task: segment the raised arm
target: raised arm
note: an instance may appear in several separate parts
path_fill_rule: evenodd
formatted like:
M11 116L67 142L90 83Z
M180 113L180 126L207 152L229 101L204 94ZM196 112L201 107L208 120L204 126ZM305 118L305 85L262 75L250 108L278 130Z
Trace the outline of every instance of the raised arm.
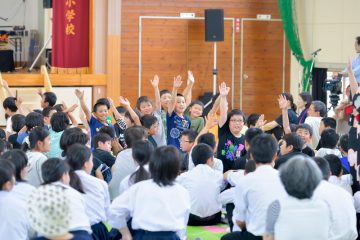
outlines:
M176 77L174 77L173 88L172 92L172 96L171 100L169 104L168 110L168 114L171 115L174 110L176 101L177 93L178 88L180 87L182 83L180 74Z
M8 97L15 97L15 96L11 91L8 85L7 81L1 78L1 74L0 77L0 83L1 85L4 89L5 90Z
M62 102L63 106L63 112L66 113L69 118L71 122L74 127L77 127L79 124L77 120L73 114L74 110L78 107L78 104L74 104L70 107L67 107L66 103L64 102Z
M217 125L218 125L218 120L215 114L209 113L205 118L206 122L205 125L201 131L200 131L195 140L194 146L193 147L197 145L198 141L198 138L202 135L208 133L209 130L213 127Z
M155 99L155 107L156 111L160 110L161 108L160 94L159 85L159 77L158 75L154 75L153 79L151 81L150 79L151 85L152 85L154 89Z
M193 74L190 70L188 70L188 74L187 85L183 92L183 95L185 99L186 105L187 106L189 106L191 102L192 98L192 90L195 80Z
M114 103L113 99L112 99L109 97L107 98L110 104L110 107L112 111L114 114L115 119L116 121L122 118L122 117L116 108L115 104Z
M209 110L209 115L210 113L212 114L216 114L219 108L220 104L220 96L218 96L213 104L213 105L210 111Z
M132 108L128 99L121 96L119 98L120 105L121 104L126 108L129 113L135 124L136 125L141 126L141 123L139 117Z
M350 58L349 60L347 70L348 70L348 74L350 82L350 86L351 94L353 97L354 95L357 91L358 90L358 86L357 79L356 79L352 69L352 64Z
M287 102L286 98L282 95L280 95L278 99L279 107L282 111L283 131L284 129L285 134L287 134L291 133L291 130L288 115L288 111Z
M222 82L219 87L220 97L220 113L219 126L220 128L225 124L227 120L228 104L227 100L227 96L230 90L230 87L227 87L225 82Z
M91 112L87 106L84 99L84 91L82 91L78 89L75 90L75 95L76 95L80 102L80 105L85 115L87 121L89 122L91 118Z

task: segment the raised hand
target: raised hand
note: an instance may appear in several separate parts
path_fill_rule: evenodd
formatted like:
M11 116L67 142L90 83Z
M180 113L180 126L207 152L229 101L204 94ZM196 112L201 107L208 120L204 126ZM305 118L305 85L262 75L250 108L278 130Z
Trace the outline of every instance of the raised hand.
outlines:
M159 77L156 73L156 76L155 74L152 80L150 80L151 84L154 88L158 88L159 82Z
M182 84L182 80L180 79L182 79L180 75L179 75L175 77L174 78L174 83L173 84L174 88L178 89Z
M128 99L123 97L124 96L120 96L119 99L119 103L125 106L125 107L129 107L130 105L130 103Z
M264 117L264 114L261 114L255 125L256 128L260 128L264 126L266 123L267 122Z
M64 109L67 110L64 112L71 113L78 107L78 104L74 104L69 108Z
M219 90L220 96L227 96L230 90L230 87L227 87L225 82L222 82L219 87Z
M109 100L110 106L113 106L114 104L114 102L112 98L108 97L107 98L108 102Z
M3 79L0 81L0 83L1 87L5 88L5 89L9 87L7 81Z
M208 117L205 117L206 125L205 123L205 128L210 129L213 127L218 125L218 121L219 122L217 117L216 114L210 113L206 116Z
M17 108L21 108L19 107L22 105L23 101L21 98L17 98L15 104Z
M280 94L278 99L279 107L279 108L283 110L283 109L287 109L288 108L287 104L287 100L285 96L281 94L281 96Z
M83 100L84 98L84 90L81 91L80 89L76 89L75 92L75 94L79 100Z
M193 74L189 69L188 72L188 84L191 83L193 84L195 81Z
M38 88L40 89L37 89L37 94L41 96L42 97L44 93L44 90L42 88Z

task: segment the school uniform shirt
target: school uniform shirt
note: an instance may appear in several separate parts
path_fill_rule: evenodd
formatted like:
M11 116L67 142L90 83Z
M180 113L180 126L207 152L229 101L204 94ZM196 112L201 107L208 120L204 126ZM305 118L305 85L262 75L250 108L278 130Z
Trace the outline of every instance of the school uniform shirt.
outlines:
M85 206L86 206L85 200L83 195L79 192L70 186L64 184L59 181L57 182L52 183L50 184L61 187L66 191L64 191L70 202L70 207L71 219L69 225L69 231L75 231L82 230L86 231L90 234L91 234L91 230L89 218L87 214L86 215L86 210Z
M180 141L179 141L181 134L184 130L190 129L191 124L191 120L185 114L182 118L174 112L176 111L173 111L171 115L167 114L166 116L167 128L167 144L170 145L174 146L181 151L180 145Z
M227 175L227 179L226 179L229 184L234 187L235 186L239 185L244 177L246 176L245 174L245 170L241 170L243 169L240 170L228 172L230 173Z
M223 172L225 172L231 169L232 169L235 160L239 159L243 154L244 146L244 134L239 137L234 136L231 132L228 125L224 124L223 126L218 128L219 142L217 150L217 158L219 158L223 163Z
M10 116L9 116L6 121L6 127L5 131L10 135L16 132L13 131L12 124L12 119L11 121L12 117Z
M305 120L305 123L310 125L313 131L312 139L312 143L311 145L312 149L316 149L317 146L319 142L320 138L319 127L320 129L320 123L322 119L322 117L312 117L308 116Z
M137 164L134 160L132 156L132 148L127 148L129 149L125 149L118 154L115 163L113 167L113 171L112 180L110 181L109 188L111 200L115 199L119 194L119 186L121 181L127 176L132 173L136 170Z
M30 231L30 224L27 212L27 203L20 200L14 195L10 192L4 191L0 191L0 217L1 221L0 226L0 239L19 240L27 239Z
M107 221L108 207L109 209L110 201L108 187L105 181L99 179L88 174L82 170L78 170L74 172L79 176L85 193L84 197L86 206L85 209L90 221L90 224L93 225L98 223Z
M113 201L110 207L108 224L117 230L127 226L127 221L132 217L132 228L136 230L140 229L153 232L164 231L169 231L180 232L186 230L190 207L190 197L188 191L183 187L177 183L175 183L171 186L161 187L151 179L137 183L134 185Z
M266 213L269 206L272 202L286 196L287 195L280 179L278 171L273 168L269 165L259 165L255 171L248 174L244 177L240 184L235 187L235 208L233 212L233 219L246 222L247 231L256 236L262 236L265 232Z
M15 196L14 197L24 202L26 204L29 199L30 194L37 188L26 182L16 182L11 191L11 194Z
M129 189L132 185L133 185L135 184L129 181L130 177L130 176L134 173L130 174L123 179L120 184L119 189L119 195L120 195L125 191ZM149 174L149 166L147 163L145 166L144 164L144 168ZM138 166L134 172L138 170L139 168L139 166Z
M29 167L28 170L28 174L26 179L28 183L36 187L40 186L43 182L41 168L42 164L48 159L44 154L40 152L36 152L28 151L26 154L28 158Z
M339 177L333 175L329 177L328 182L332 184L336 185L342 188L352 195L353 195L352 188L351 189L352 182L352 178L351 174L346 174Z
M343 189L328 182L324 180L322 180L317 187L314 192L312 198L317 199L323 200L329 205L331 213L331 224L330 229L329 240L353 240L357 238L356 215L354 206L354 202L351 195Z
M162 119L162 110L157 110L159 111L156 111L152 114L156 117L158 124L158 132L153 136L152 136L156 143L158 147L163 146L165 146L167 142L166 141L166 133L163 120Z
M360 191L358 191L354 194L353 199L354 197L354 202L356 213L360 213Z
M214 166L213 164L212 169L216 170L222 173L223 173L223 162L219 159L215 157L213 158L214 162ZM188 170L190 170L194 168L196 166L194 165L191 155L192 151L192 149L188 155Z
M220 192L224 186L223 175L219 172L212 169L209 165L205 164L199 164L194 168L187 172L183 173L177 177L176 181L189 191L191 202L191 206L190 213L199 217L203 218L211 216L221 211L222 204L219 201Z
M320 148L316 153L315 156L318 157L323 157L330 154L333 154L340 158L342 158L342 156L341 152L337 149L324 148Z

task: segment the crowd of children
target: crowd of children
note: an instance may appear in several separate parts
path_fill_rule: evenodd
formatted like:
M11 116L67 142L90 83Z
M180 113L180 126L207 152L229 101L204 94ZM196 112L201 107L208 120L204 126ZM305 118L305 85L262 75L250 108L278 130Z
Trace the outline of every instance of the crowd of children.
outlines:
M333 117L328 116L325 104L319 101L313 101L309 93L301 93L298 97L298 110L291 94L283 92L279 97L279 117L266 123L265 116L260 113L249 113L248 117L239 109L228 109L229 88L224 82L219 85L219 95L214 96L208 116L204 116L204 103L198 100L192 101L191 91L196 79L189 70L186 87L182 94L177 92L183 83L181 76L174 77L173 90L159 90L160 80L156 74L150 83L155 93L154 101L147 96L139 96L134 109L126 97L119 97L119 106L110 98L97 99L91 110L86 104L84 92L78 89L74 92L79 101L68 108L64 103L58 105L56 93L39 91L42 109L29 111L24 108L20 99L14 97L5 80L2 86L9 96L2 102L7 118L5 131L0 133L0 237L6 239L80 239L167 240L186 239L186 226L202 226L229 223L229 232L221 239L357 239L360 224L356 217L360 210L360 191L358 168L360 148L359 127L357 117L347 133L339 132L336 127L345 115L337 114ZM359 93L356 81L349 65L351 90L346 100L348 106L352 106L351 97ZM73 113L77 107L81 108L81 127ZM321 221L323 227L314 229L310 222ZM290 213L300 218L291 218ZM353 115L358 116L355 109Z

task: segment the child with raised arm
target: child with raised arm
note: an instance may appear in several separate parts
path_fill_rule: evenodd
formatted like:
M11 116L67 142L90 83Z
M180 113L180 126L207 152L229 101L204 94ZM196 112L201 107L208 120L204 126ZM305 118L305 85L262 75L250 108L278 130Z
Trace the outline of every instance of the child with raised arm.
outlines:
M180 151L180 143L179 139L182 132L187 129L190 129L191 123L191 119L184 115L186 107L186 103L185 98L183 95L177 93L178 88L180 87L182 83L180 74L174 78L174 81L172 94L172 98L168 108L167 117L166 119L167 123L167 144L175 146Z

